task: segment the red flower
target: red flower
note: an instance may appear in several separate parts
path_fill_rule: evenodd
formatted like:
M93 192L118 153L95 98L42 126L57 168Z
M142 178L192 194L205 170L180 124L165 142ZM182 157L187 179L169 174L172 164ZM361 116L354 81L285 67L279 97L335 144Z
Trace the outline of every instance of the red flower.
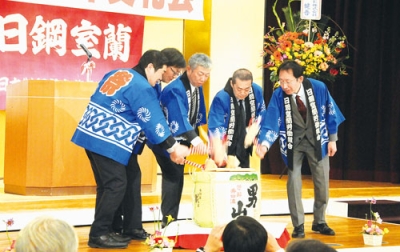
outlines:
M155 243L158 244L163 244L163 237L155 237L154 240Z
M339 72L337 69L331 68L329 72L330 72L331 75L336 76Z

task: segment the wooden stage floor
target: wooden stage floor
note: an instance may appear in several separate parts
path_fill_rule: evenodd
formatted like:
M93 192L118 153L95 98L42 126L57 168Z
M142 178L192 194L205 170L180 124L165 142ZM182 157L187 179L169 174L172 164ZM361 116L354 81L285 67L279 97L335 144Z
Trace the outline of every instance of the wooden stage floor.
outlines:
M30 219L34 214L63 211L73 220L79 219L77 213L88 209L93 210L95 195L49 196L27 196L8 194L4 193L3 181L0 180L0 220L5 220L12 217L16 223L15 229L18 229L18 218ZM365 246L362 239L361 229L365 222L364 220L345 217L335 213L337 208L328 206L327 217L327 222L336 232L336 236L324 236L311 231L312 214L307 214L305 226L306 232L306 238L318 239L333 246L340 251L400 251L400 225L396 224L384 223L380 226L389 228L390 232L384 236L383 246L378 248ZM373 197L379 200L395 200L400 201L400 184L372 182L348 181L330 180L330 205L335 205L336 201L365 200ZM291 223L290 218L285 209L287 204L286 191L286 175L279 179L279 175L262 175L261 183L262 193L262 208L276 208L277 204L281 204L282 211L269 212L270 210L263 211L261 219L270 222L287 222L287 230L291 233L293 229ZM92 249L87 246L89 227L83 220L82 224L71 221L76 227L80 241L79 251L104 251L99 249ZM189 175L186 175L181 210L183 218L188 218L185 214L186 209L190 208L192 200L193 183ZM306 206L312 204L313 192L312 182L310 176L303 176L303 200ZM158 176L156 192L144 193L143 198L144 210L148 206L160 203L160 185ZM127 249L114 251L148 251L148 248L139 241L132 241ZM0 251L7 246L7 235L4 231L0 233ZM152 221L145 221L144 226L149 233L153 228ZM15 238L18 231L9 232L11 238ZM385 222L385 216L381 217ZM85 222L91 223L90 219ZM193 250L181 250L185 251L195 251ZM173 251L180 251L180 248ZM144 211L144 220L146 214Z

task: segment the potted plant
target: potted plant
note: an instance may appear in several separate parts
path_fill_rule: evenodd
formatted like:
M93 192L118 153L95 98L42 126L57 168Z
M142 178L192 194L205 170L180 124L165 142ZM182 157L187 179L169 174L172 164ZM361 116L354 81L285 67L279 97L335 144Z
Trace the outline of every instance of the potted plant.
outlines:
M155 232L146 239L144 243L149 246L151 252L172 252L173 248L175 245L176 241L171 239L164 235L169 224L174 220L171 215L167 215L167 223L163 230L162 228L161 230L160 219L160 212L158 207L149 207L150 211L153 213L154 221L154 226ZM157 209L158 211L158 218L156 221L155 212Z
M14 222L13 218L9 219L7 221L3 220L3 221L6 225L6 233L9 244L9 245L10 246L3 250L6 251L12 251L14 248L16 240L15 242L15 240L11 240L10 236L9 235L9 227L11 227L14 223Z
M371 200L366 200L366 202L370 204L369 218L367 213L365 214L366 216L367 223L363 226L362 230L364 242L365 245L378 246L382 245L382 243L383 235L389 232L390 231L386 228L382 229L378 226L378 224L382 224L382 220L378 212L373 212L372 207L373 204L376 204L376 199L372 198Z

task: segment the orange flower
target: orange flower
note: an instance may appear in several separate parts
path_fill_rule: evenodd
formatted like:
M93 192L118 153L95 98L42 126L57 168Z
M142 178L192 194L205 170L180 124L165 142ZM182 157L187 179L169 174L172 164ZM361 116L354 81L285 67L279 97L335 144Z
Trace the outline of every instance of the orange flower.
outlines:
M274 59L281 59L282 57L282 55L278 50L273 53Z
M343 42L345 41L341 41L337 43L338 47L343 48L341 49L346 48L346 44Z
M314 41L314 44L321 44L325 41L324 40L321 36L320 33L315 34L317 35L318 39Z
M336 53L339 53L343 50L340 48L336 47L335 50Z
M326 71L327 70L329 66L326 62L322 62L319 66L319 67L322 71Z
M298 33L294 32L290 32L289 34L288 32L289 38L290 40L294 40L298 38Z
M337 59L331 54L326 57L327 59L327 61L334 63L332 64L337 64Z
M281 49L285 51L286 51L287 48L291 48L292 47L292 43L289 41L283 41L280 45Z
M304 40L300 39L296 39L295 38L294 43L300 45L305 43Z

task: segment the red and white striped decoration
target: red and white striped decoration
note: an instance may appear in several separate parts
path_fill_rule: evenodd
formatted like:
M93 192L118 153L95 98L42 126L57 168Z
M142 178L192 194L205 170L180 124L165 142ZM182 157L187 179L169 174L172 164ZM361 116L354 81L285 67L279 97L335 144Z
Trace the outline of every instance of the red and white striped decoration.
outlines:
M191 165L192 166L203 170L205 169L205 165L203 164L199 164L195 162L185 159L185 164Z
M194 149L196 148L191 147L190 150L190 155L208 155L208 152L207 147L200 150Z

